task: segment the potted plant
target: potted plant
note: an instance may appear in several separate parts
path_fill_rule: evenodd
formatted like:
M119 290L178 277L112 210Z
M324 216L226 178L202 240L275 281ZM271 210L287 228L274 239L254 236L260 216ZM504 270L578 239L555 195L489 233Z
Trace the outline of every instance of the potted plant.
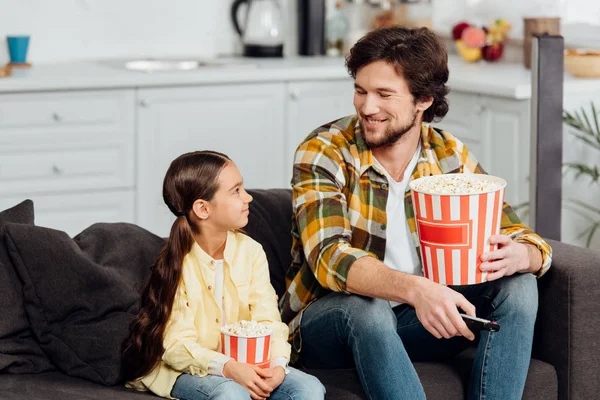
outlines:
M591 115L588 114L583 106L580 110L572 113L565 110L563 112L563 123L572 128L567 131L578 140L597 151L600 157L600 125L598 111L593 102L590 102L590 109ZM582 216L590 221L589 226L580 234L579 238L586 237L586 247L590 247L594 236L600 227L600 201L596 204L590 204L577 198L566 198L564 207ZM563 164L566 170L574 173L574 180L589 178L591 186L600 184L600 171L597 164L588 164L581 162L569 162Z
M565 125L569 126L568 132L574 137L588 146L598 151L600 156L600 125L599 110L597 110L593 102L590 102L590 106L591 116L586 112L585 108L571 112L564 110L562 118ZM585 237L587 247L589 248L596 233L600 228L600 204L591 204L576 198L569 197L564 200L563 207L581 216L586 220L590 221L588 227L578 235L578 239ZM567 162L563 164L566 172L574 172L574 180L589 178L591 185L600 185L600 170L597 164L590 165L583 162ZM513 210L518 213L525 223L528 223L529 213L529 202L525 202L513 206Z

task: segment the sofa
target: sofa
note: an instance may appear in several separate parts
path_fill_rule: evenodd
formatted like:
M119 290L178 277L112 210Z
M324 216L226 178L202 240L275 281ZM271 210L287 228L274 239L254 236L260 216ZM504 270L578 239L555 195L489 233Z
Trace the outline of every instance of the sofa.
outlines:
M35 226L33 202L28 200L0 213L0 398L20 400L97 399L156 399L151 393L140 393L124 387L119 377L119 347L137 310L140 292L164 240L138 226L122 223L94 224L73 238L58 230ZM549 240L554 250L554 262L549 272L539 280L539 307L532 360L525 387L524 399L596 399L600 393L599 367L600 345L596 330L600 323L600 314L596 311L600 298L600 252ZM250 190L254 199L245 232L263 245L270 265L271 282L280 296L285 288L285 270L290 263L291 191L286 189ZM464 397L474 352L472 348L445 362L416 362L415 366L429 399L459 399ZM320 378L327 390L327 399L365 399L355 370L350 366L346 369L306 371Z

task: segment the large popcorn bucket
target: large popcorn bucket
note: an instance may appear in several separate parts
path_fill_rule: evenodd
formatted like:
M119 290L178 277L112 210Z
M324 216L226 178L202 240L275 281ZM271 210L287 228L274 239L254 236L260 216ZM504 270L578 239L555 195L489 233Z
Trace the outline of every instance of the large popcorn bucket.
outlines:
M220 352L225 355L231 357L238 362L242 362L258 366L261 368L268 368L270 364L270 354L271 332L261 336L249 337L245 337L226 333L222 327L221 332L221 347Z
M480 271L481 254L498 249L496 245L489 245L489 237L500 232L501 219L506 183L503 179L489 175L477 174L448 174L419 178L409 183L414 209L424 275L435 282L446 285L467 285L485 282L487 273ZM485 189L473 194L440 194L439 186L435 186L435 180L445 176L453 179L452 175L471 180ZM433 186L436 192L428 190Z

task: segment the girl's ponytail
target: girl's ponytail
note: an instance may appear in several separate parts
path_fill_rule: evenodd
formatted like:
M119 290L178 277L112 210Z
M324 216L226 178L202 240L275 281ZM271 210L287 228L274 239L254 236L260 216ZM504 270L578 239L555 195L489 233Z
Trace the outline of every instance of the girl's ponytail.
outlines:
M147 375L159 362L164 352L163 343L163 335L172 310L173 303L180 279L184 256L191 251L194 239L191 229L186 217L180 216L174 222L167 242L163 248L152 270L150 278L141 295L141 302L143 306L130 326L130 335L122 344L122 362L121 377L126 381Z
M171 314L174 300L181 278L184 257L191 251L194 241L194 234L199 229L194 225L192 208L195 201L201 199L208 201L212 199L218 187L218 176L230 159L223 154L212 151L200 151L184 154L173 161L166 174L163 184L163 199L170 210L177 217L172 226L169 237L152 269L149 280L142 293L139 313L131 323L129 335L122 344L121 378L127 382L145 376L153 370L160 361L164 352L163 341L165 330Z

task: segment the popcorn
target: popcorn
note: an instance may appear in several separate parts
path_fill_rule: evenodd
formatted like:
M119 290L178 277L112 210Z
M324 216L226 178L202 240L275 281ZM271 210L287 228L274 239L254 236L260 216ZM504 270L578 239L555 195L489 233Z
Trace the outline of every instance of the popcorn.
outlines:
M225 355L231 357L237 361L257 366L261 368L268 368L270 364L271 354L271 336L272 330L268 327L255 321L247 321L243 320L236 323L221 327L221 341L220 352Z
M229 335L248 338L253 337L258 337L265 336L271 334L271 329L264 325L255 321L250 321L242 320L236 323L227 325L221 328L221 332Z
M505 184L500 182L494 177L490 177L480 174L448 174L444 175L437 175L417 180L411 183L411 188L418 192L442 195L467 194L475 194L492 192L501 189Z

